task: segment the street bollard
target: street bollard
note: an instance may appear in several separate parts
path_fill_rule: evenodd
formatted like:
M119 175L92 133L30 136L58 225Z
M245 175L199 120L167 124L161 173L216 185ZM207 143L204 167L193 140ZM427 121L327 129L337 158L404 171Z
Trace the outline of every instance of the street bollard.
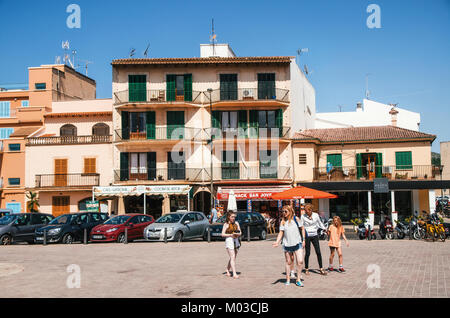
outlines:
M250 234L250 227L248 224L247 229L247 240L249 243L251 239Z
M84 232L84 237L83 244L86 245L87 243L87 230L85 227Z
M208 244L209 243L211 242L211 230L208 226L207 231Z
M165 228L164 231L164 242L167 243L168 242L167 239L167 228Z
M47 245L47 230L44 230L43 241L43 245Z
M124 244L128 244L128 229L126 226L125 231L125 235Z

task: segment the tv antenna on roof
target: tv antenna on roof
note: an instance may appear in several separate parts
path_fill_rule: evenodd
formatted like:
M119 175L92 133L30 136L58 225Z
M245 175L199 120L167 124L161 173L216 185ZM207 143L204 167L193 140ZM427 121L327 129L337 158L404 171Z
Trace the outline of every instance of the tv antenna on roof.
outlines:
M310 50L307 48L299 48L297 51L298 58L297 61L297 65L299 62L300 56L302 53L306 53Z
M148 57L148 53L149 45L151 44L148 44L146 48L146 49L143 54L146 59Z
M368 85L368 79L369 75L372 75L369 73L367 73L365 77L366 81L366 86L365 95L366 99L370 99L370 92L368 87L369 83Z
M73 68L75 67L70 59L69 53L70 45L68 40L62 42L62 47L64 51L64 56L63 61L64 59L64 64L68 65L68 64Z
M211 43L213 48L213 56L217 55L216 54L215 49L216 40L216 36L214 28L214 18L212 18L212 26L210 40Z
M133 48L130 50L129 56L130 58L134 56L136 50Z
M78 61L84 62L85 71L85 75L88 76L88 66L89 64L93 64L93 62L92 61L82 60L81 59ZM81 67L83 65L78 64L77 68Z

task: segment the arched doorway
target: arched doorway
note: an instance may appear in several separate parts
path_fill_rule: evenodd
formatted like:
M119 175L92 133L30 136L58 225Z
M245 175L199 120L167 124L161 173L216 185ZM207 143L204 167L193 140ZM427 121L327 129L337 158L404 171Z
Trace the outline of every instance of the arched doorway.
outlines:
M201 190L199 192L198 190L194 196L194 209L195 211L199 211L204 213L208 216L210 214L211 208L211 196L209 191L205 191Z

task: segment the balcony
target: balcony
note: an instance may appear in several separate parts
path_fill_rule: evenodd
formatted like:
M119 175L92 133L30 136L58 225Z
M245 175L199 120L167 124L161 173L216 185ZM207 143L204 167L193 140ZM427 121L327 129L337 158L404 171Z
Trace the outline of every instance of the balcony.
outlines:
M114 180L116 183L123 182L143 182L141 181L158 182L188 181L195 182L211 182L210 168L170 168L156 168L152 169L142 168L124 170L114 170ZM213 181L241 180L292 180L291 167L285 166L274 167L246 166L241 165L236 167L229 166L219 166L213 167Z
M178 96L176 90L172 91L168 91L165 89L161 89L159 90L154 90L132 91L126 90L114 93L114 104L117 105L132 103L147 103L151 104L180 102L184 103L203 104L210 101L205 98L204 92L194 91L190 91Z
M127 170L114 170L114 182L141 181L158 182L177 181L187 181L200 182L204 180L204 169L200 168L173 168L169 169L165 168L131 168Z
M116 136L116 141L135 141L158 140L195 140L200 141L205 139L204 130L200 128L184 127L178 127L180 126L159 126L149 130L150 131L127 131L125 137L122 129L115 130Z
M78 173L74 174L43 174L35 176L35 188L54 188L77 187L86 187L99 186L100 174L89 174Z
M240 180L284 180L288 180L292 179L291 172L291 167L287 166L269 167L265 167L258 165L254 165L246 166L242 164L236 163L225 163L221 166L217 166L213 167L213 181ZM211 168L205 168L206 175L207 181L211 178L210 174Z
M277 88L270 90L264 90L256 88L238 88L240 89L230 90L216 89L211 92L211 101L214 103L220 102L245 101L264 101L269 100L282 102L289 103L289 90L285 89ZM209 93L205 93L207 98L209 103Z
M412 165L410 166L352 166L334 167L327 172L327 167L313 168L313 177L314 181L361 181L372 180L375 178L386 178L390 180L436 180L440 175L439 166L425 165Z
M209 140L211 138L211 134L213 135L213 139L223 139L246 138L274 139L283 138L289 138L289 135L291 128L286 126L278 128L277 127L271 128L266 128L252 127L248 124L246 127L232 128L223 129L217 128L206 128L205 131L206 136Z
M26 146L30 146L53 145L62 145L83 144L93 144L108 143L112 142L112 135L103 135L105 136L97 135L88 135L86 136L62 136L40 137L32 137L27 139Z

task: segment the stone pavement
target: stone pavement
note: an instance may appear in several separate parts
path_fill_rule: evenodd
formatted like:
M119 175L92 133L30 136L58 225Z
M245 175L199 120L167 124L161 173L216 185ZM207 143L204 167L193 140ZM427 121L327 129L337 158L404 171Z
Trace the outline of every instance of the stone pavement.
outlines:
M228 297L371 297L450 297L450 242L429 242L404 240L382 241L366 241L352 240L348 248L344 246L344 265L347 273L332 272L325 277L314 273L304 277L305 288L284 285L284 262L281 247L272 248L273 240L243 242L236 265L242 276L237 280L224 276L225 266L228 260L223 241L210 243L199 241L177 243L141 242L127 244L51 245L46 246L18 245L0 247L0 284L3 290L1 297ZM66 282L70 274L66 268L71 264L79 264L81 272L81 288L67 288ZM368 288L366 281L371 274L366 271L369 264L376 264L380 269L380 288ZM329 250L325 241L321 241L321 249L324 256L324 266L328 265ZM310 269L317 269L317 261L313 251L310 261Z

